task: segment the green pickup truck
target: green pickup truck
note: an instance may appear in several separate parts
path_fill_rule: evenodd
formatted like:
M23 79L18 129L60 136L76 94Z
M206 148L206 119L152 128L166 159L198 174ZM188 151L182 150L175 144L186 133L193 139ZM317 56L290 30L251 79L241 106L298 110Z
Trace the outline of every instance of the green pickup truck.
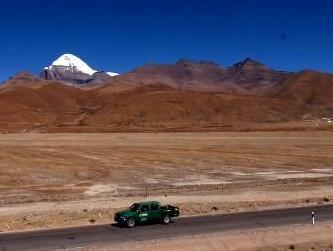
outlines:
M130 228L134 227L138 224L160 222L166 224L170 223L172 217L178 217L180 214L179 208L171 205L161 206L159 202L155 201L149 201L145 202L135 203L126 210L115 213L114 219L118 224L126 226Z

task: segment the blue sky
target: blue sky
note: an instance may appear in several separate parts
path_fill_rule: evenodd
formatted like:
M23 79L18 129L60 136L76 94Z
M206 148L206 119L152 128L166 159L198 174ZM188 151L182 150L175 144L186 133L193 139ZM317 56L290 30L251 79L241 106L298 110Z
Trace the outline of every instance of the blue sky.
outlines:
M113 71L123 73L147 63L171 63L181 58L212 60L227 66L248 57L254 58L276 69L296 71L307 68L333 72L333 1L289 1L282 0L262 1L254 0L250 1L178 0L104 1L100 0L90 1L71 0L43 1L1 0L0 5L0 82L22 70L27 70L36 74L63 53L72 53L80 57L95 69Z

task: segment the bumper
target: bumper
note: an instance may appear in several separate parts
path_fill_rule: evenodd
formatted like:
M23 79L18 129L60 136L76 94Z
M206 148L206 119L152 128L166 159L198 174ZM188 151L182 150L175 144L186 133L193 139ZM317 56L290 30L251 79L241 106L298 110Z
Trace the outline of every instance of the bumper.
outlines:
M127 219L124 217L119 215L115 215L114 220L116 222L121 224L125 223Z
M167 214L171 217L176 217L180 216L180 211L178 207L174 207L166 210Z

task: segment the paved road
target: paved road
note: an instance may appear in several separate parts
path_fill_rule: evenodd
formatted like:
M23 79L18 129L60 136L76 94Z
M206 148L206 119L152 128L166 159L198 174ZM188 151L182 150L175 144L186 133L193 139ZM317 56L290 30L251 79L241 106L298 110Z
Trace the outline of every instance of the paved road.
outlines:
M176 219L174 223L167 225L159 225L139 226L133 229L121 228L109 224L51 230L15 233L5 234L7 233L0 234L0 251L23 250L49 250L79 247L84 247L100 245L111 243L131 241L132 240L145 240L179 236L185 236L221 232L225 232L233 230L243 230L261 227L268 227L295 224L311 224L311 213L313 210L316 214L316 219L318 223L325 221L333 220L333 205L323 205L318 206L288 209L268 210L264 211L237 213L225 215L217 215L193 217L185 217Z

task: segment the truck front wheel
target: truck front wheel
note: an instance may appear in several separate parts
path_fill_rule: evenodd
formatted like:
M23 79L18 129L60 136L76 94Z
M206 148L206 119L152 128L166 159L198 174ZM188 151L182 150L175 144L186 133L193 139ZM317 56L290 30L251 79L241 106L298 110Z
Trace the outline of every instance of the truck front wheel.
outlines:
M126 222L126 226L129 228L131 228L135 227L136 223L134 218L128 218Z
M170 217L167 215L166 214L163 218L163 223L165 224L169 224L170 222Z

